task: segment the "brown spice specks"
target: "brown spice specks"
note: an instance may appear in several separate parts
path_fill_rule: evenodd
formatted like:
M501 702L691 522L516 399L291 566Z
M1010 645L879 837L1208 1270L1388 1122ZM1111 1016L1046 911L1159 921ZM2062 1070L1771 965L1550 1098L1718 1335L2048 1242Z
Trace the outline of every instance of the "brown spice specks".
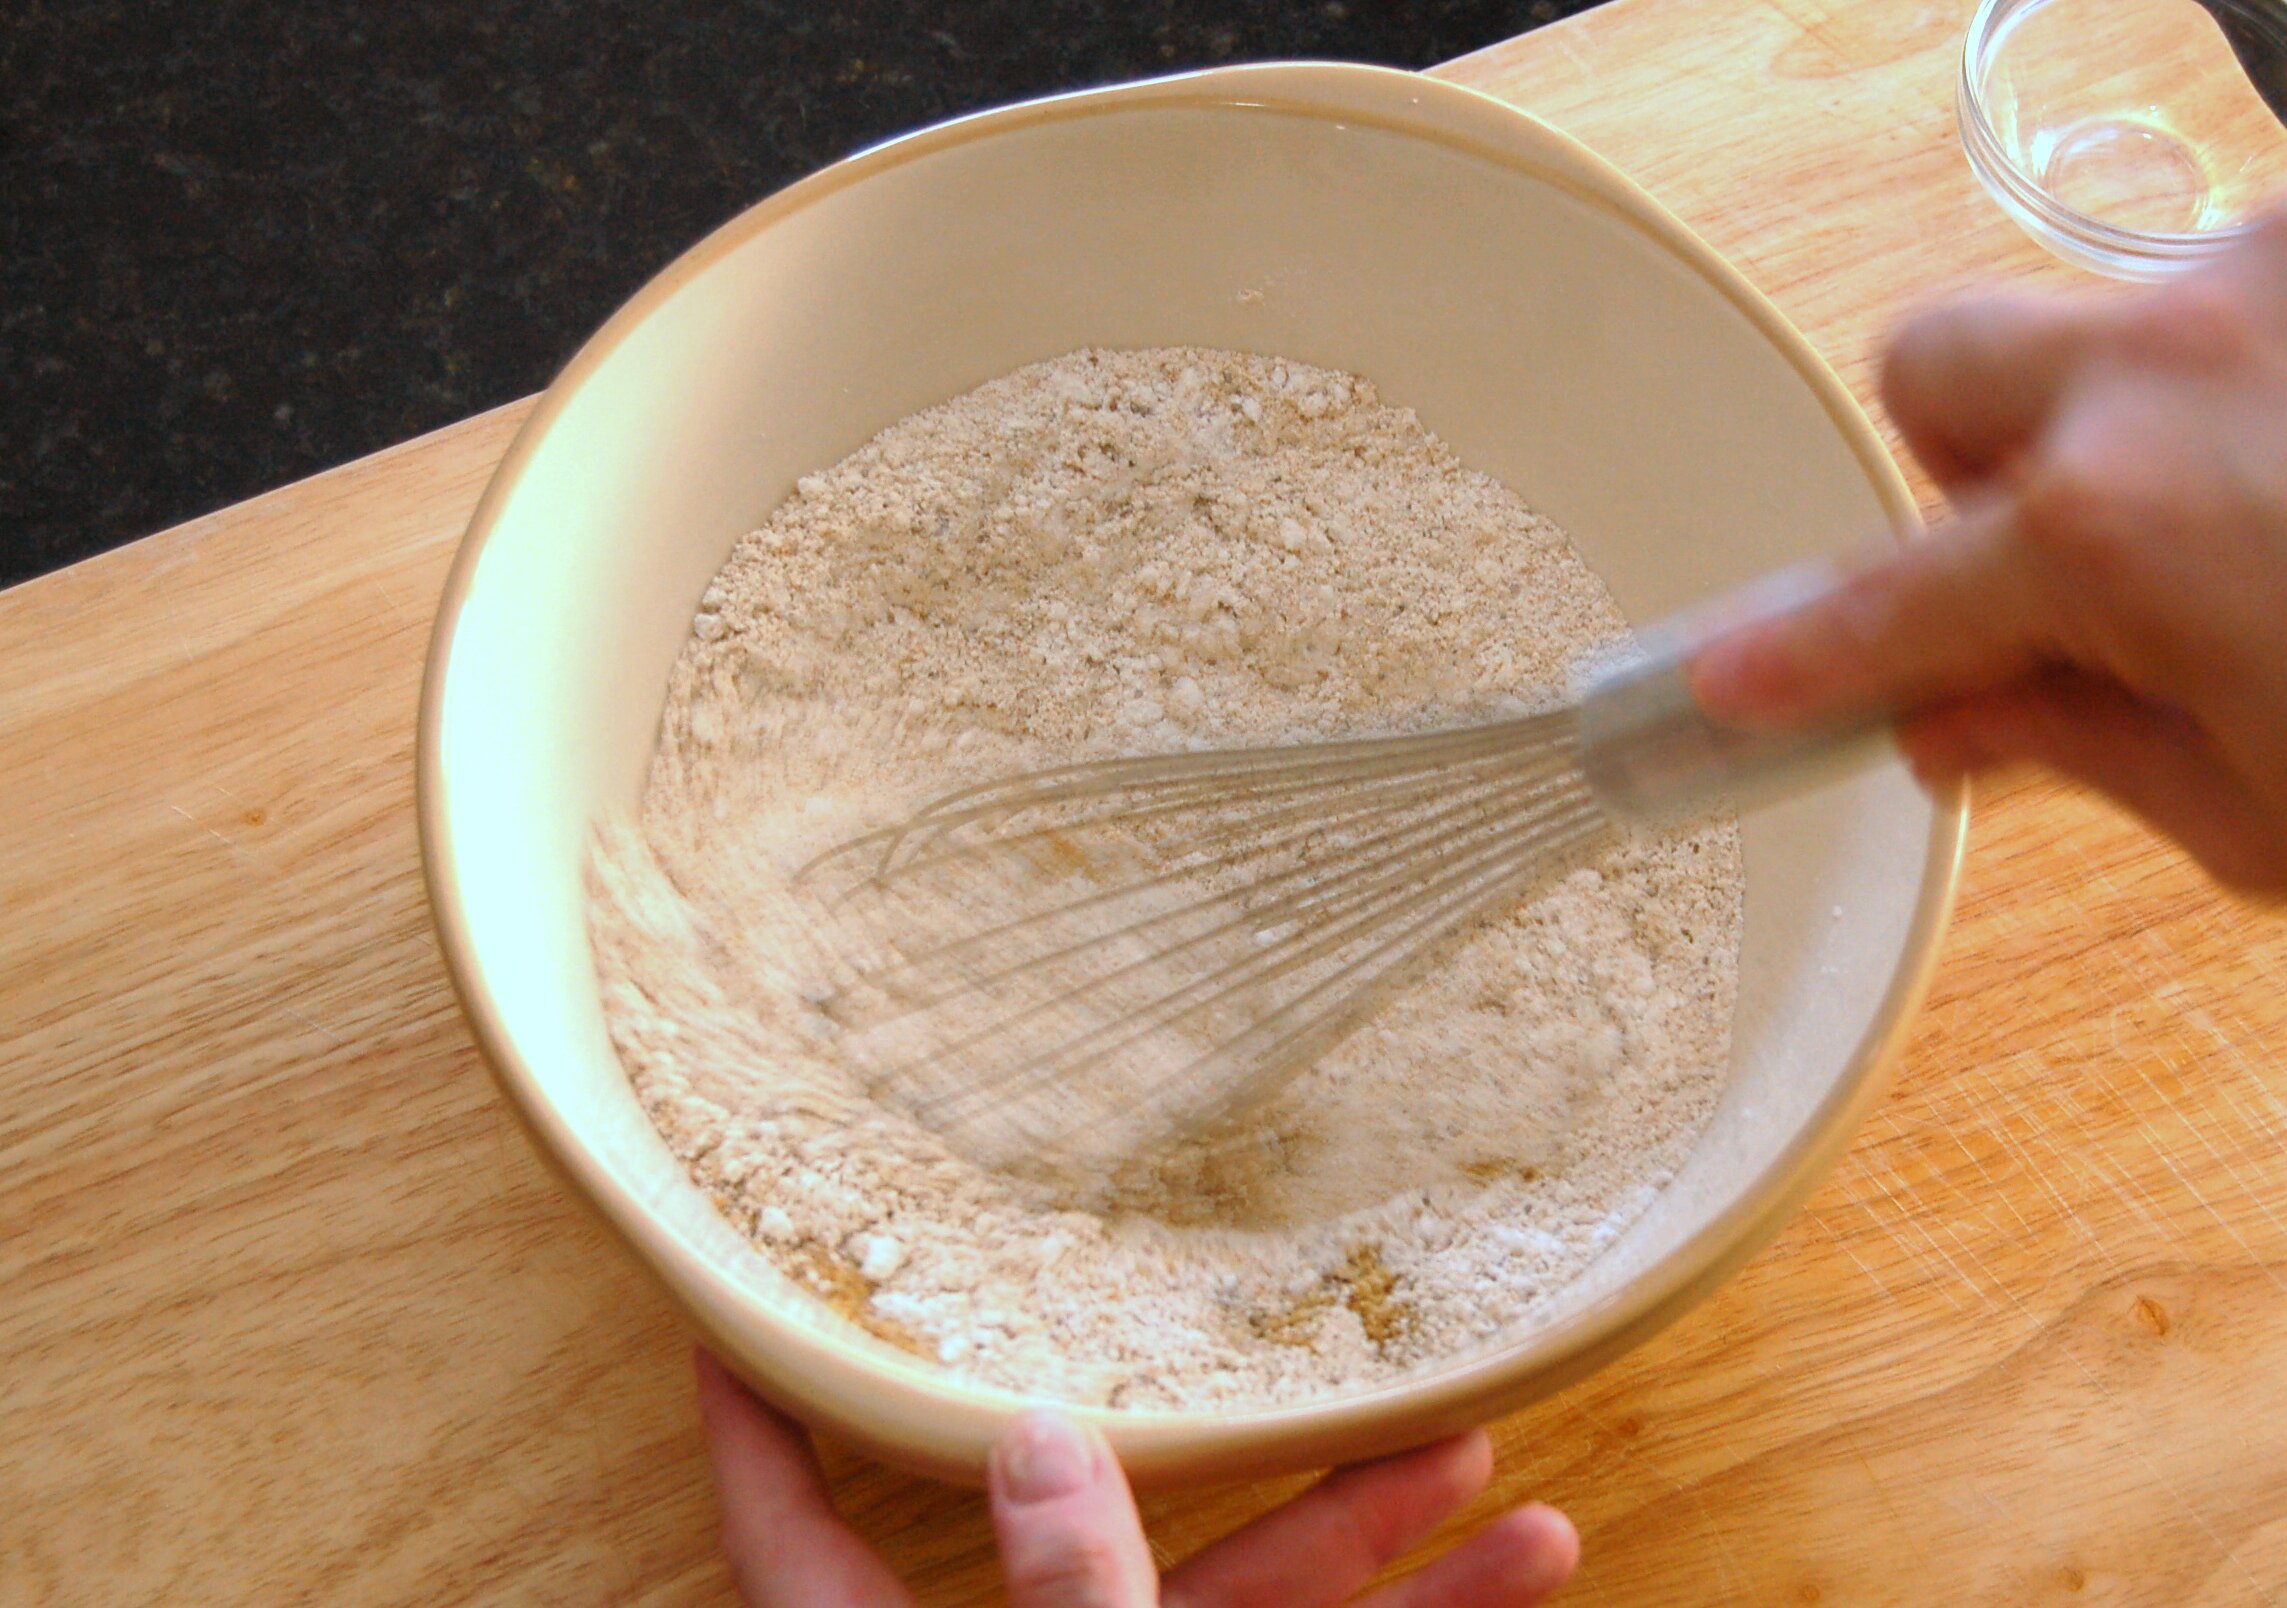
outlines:
M876 1338L918 1357L929 1357L929 1351L908 1328L876 1311L872 1302L876 1285L843 1255L814 1241L803 1241L780 1259L780 1265L794 1280L822 1300L832 1310Z
M1323 1283L1306 1292L1284 1308L1254 1314L1247 1325L1255 1337L1275 1345L1306 1348L1312 1345L1322 1320L1335 1304L1335 1291Z
M1533 1165L1521 1163L1511 1158L1489 1157L1461 1163L1456 1170L1474 1182L1491 1183L1505 1179L1513 1179L1530 1184L1540 1178L1540 1169Z
M1314 1341L1321 1323L1337 1304L1346 1307L1357 1317L1367 1339L1379 1349L1411 1336L1417 1325L1415 1312L1397 1293L1399 1279L1384 1262L1379 1244L1367 1243L1354 1247L1340 1267L1323 1276L1322 1282L1284 1308L1255 1315L1248 1326L1257 1338L1282 1346L1309 1347Z
M1409 1335L1416 1323L1414 1310L1396 1294L1399 1279L1384 1263L1379 1245L1367 1244L1356 1247L1335 1280L1342 1287L1344 1303L1358 1316L1368 1338L1378 1347L1385 1347Z

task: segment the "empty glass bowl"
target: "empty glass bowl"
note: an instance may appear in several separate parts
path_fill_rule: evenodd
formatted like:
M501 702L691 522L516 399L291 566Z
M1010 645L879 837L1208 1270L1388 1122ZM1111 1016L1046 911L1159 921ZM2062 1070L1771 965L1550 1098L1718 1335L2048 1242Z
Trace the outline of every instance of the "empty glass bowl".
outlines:
M1972 168L2000 205L2036 239L2068 260L2124 279L2157 280L2212 256L2249 228L2255 216L2287 194L2287 0L1982 0L1969 31L1957 101L1961 132Z

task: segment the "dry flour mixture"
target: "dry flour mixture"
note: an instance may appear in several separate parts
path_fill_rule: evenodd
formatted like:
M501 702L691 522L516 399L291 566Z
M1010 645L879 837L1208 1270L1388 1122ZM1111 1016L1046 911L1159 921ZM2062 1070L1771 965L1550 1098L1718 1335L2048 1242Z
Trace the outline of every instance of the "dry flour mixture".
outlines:
M1482 716L1555 695L1576 655L1621 633L1613 604L1561 532L1356 378L1256 355L1175 349L1082 352L1018 371L896 425L797 492L739 546L707 593L674 676L640 819L606 826L593 865L592 924L610 1030L638 1096L693 1178L778 1267L877 1335L968 1377L1035 1395L1137 1408L1264 1405L1376 1382L1525 1326L1639 1214L1685 1158L1717 1100L1728 1050L1741 916L1739 839L1730 823L1623 845L1467 939L1451 957L1317 1065L1260 1117L1273 1164L1232 1171L1175 1153L1093 1197L974 1166L906 1115L870 1101L815 1019L789 874L817 851L962 783L1074 758L1195 744L1338 734Z

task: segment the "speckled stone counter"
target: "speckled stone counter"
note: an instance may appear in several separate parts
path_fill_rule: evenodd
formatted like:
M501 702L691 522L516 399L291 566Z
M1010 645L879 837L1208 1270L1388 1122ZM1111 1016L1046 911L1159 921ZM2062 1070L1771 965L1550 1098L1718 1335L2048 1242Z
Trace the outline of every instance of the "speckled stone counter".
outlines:
M387 6L241 5L189 0L18 0L0 19L0 584L24 578L537 388L610 309L674 254L743 205L859 145L967 109L1077 85L1232 60L1308 55L1426 66L1579 8L1581 0L1145 0L1038 0L958 6L854 0L833 7L737 0L408 0Z

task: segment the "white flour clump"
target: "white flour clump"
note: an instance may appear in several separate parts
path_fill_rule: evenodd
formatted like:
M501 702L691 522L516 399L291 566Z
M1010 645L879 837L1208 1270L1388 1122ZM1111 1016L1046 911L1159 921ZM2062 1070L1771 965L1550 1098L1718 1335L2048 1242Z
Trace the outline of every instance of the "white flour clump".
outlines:
M1490 921L1275 1101L1244 1173L1176 1160L1110 1201L967 1162L911 1116L870 1100L818 1020L815 960L789 874L821 850L960 784L1074 758L1482 717L1553 695L1575 657L1620 635L1621 619L1562 533L1356 378L1265 357L1175 349L1080 353L1018 371L901 423L798 489L732 556L705 596L675 673L640 820L605 827L593 867L592 923L610 1031L639 1098L694 1179L787 1276L881 1338L972 1378L1039 1396L1140 1408L1264 1405L1365 1385L1497 1340L1527 1324L1640 1213L1686 1157L1720 1094L1735 987L1742 891L1737 829L1728 822L1618 847L1514 912Z

